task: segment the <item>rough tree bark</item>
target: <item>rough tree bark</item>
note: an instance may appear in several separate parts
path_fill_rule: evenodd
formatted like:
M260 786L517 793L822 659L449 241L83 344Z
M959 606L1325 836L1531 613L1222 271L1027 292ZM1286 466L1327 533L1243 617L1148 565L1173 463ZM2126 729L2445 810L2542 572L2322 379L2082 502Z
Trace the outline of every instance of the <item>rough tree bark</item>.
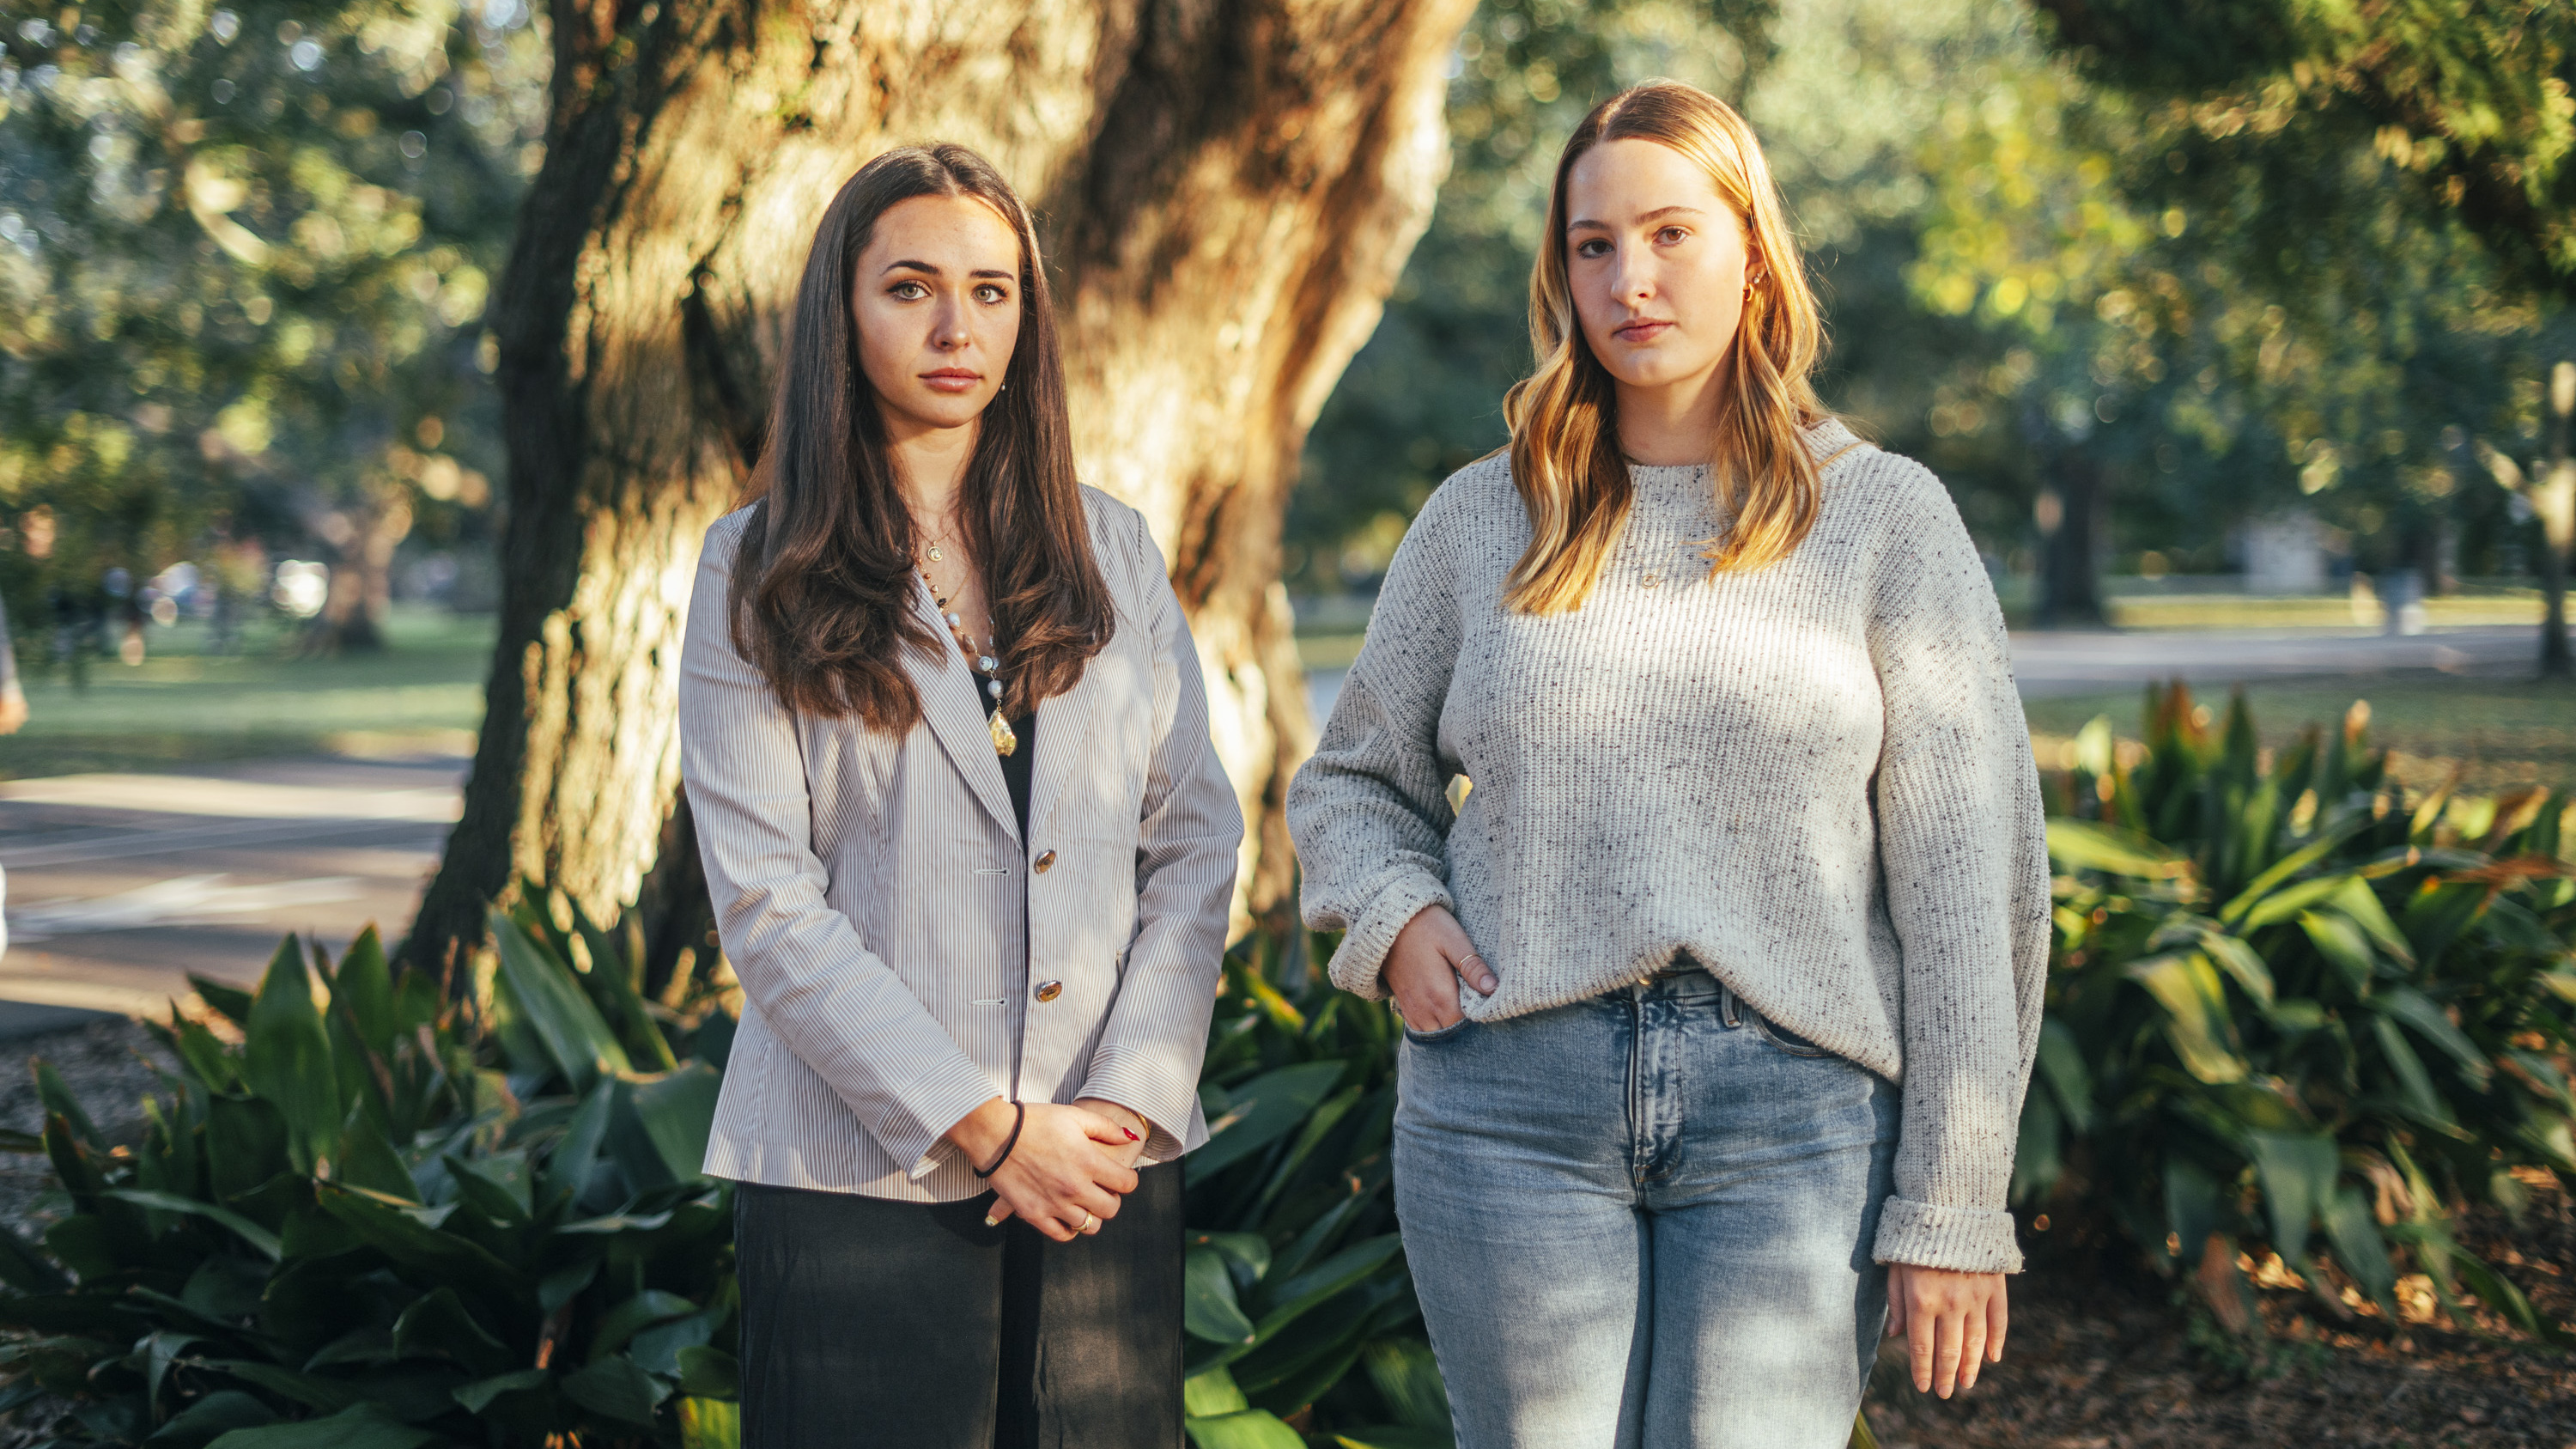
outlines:
M691 852L662 849L689 839L676 788L675 665L701 532L739 499L799 267L819 213L841 181L874 153L912 140L956 139L990 155L1041 210L1056 278L1084 476L1145 512L1189 610L1211 690L1218 746L1255 826L1246 845L1246 908L1276 909L1293 869L1277 806L1312 733L1277 571L1280 521L1305 431L1343 367L1370 331L1429 210L1444 158L1444 63L1473 0L814 0L798 9L734 0L554 0L555 66L547 149L495 309L510 470L502 628L466 807L417 921L408 954L435 967L481 934L481 906L521 876L557 889L602 919L629 902L685 899Z

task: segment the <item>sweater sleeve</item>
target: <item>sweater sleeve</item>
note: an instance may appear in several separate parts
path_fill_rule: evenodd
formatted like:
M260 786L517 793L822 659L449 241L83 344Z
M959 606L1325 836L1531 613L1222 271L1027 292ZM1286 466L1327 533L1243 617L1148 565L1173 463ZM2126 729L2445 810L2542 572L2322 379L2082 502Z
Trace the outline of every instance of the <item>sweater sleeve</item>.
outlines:
M1344 680L1315 753L1300 767L1286 798L1286 817L1301 867L1301 911L1308 927L1345 932L1328 968L1333 984L1369 1000L1387 996L1380 969L1396 934L1426 906L1455 906L1447 882L1446 839L1453 820L1437 735L1461 638L1450 547L1441 534L1455 495L1446 487L1417 516L1388 569L1359 654Z
M1874 787L1884 888L1903 963L1903 1123L1892 1195L1883 1209L1873 1253L1877 1260L1977 1272L2018 1271L2021 1260L2006 1203L2021 1106L2036 1048L2048 951L2049 883L2041 796L2000 609L1972 542L1944 488L1926 471L1908 467L1871 600L1870 647L1885 706L1884 741Z

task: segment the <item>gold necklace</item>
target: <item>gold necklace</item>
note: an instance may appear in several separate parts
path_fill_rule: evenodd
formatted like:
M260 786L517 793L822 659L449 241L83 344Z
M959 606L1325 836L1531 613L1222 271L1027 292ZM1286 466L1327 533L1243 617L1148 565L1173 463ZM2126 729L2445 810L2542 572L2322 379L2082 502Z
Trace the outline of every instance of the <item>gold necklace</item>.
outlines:
M998 755L1007 757L1014 753L1018 744L1017 734L1005 717L999 702L1004 694L1004 685L999 674L999 662L996 652L990 647L979 648L966 629L961 614L948 608L949 599L940 594L925 568L917 561L915 570L932 594L936 606L974 672L984 676L984 688L994 704L988 716L988 732ZM935 545L928 556L935 560L941 557Z

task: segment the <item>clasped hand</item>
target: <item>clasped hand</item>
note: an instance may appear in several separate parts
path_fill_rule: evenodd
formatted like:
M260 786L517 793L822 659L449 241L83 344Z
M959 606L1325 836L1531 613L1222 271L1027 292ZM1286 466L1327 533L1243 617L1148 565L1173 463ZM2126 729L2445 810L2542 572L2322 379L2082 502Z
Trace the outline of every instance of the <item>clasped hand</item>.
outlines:
M1010 1143L1015 1106L996 1096L951 1128L945 1137L978 1167L1001 1155L1009 1142L1009 1154L989 1180L997 1196L987 1215L995 1223L1017 1216L1055 1241L1066 1242L1116 1217L1122 1198L1139 1184L1134 1164L1143 1151L1147 1127L1139 1116L1117 1104L1089 1099L1070 1105L1028 1103L1016 1143Z

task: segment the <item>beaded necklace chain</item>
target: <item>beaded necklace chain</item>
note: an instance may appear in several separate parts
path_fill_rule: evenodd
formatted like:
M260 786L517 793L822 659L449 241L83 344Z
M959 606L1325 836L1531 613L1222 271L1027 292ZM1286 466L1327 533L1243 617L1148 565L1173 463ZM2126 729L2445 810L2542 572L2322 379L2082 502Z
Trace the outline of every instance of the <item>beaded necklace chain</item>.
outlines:
M997 652L989 645L979 648L965 627L960 613L949 608L950 598L941 595L925 568L917 561L916 570L933 597L941 616L974 672L984 677L984 688L995 704L988 717L989 734L998 755L1009 756L1015 752L1019 739L998 704L1004 693ZM935 543L928 554L933 560L943 557Z

